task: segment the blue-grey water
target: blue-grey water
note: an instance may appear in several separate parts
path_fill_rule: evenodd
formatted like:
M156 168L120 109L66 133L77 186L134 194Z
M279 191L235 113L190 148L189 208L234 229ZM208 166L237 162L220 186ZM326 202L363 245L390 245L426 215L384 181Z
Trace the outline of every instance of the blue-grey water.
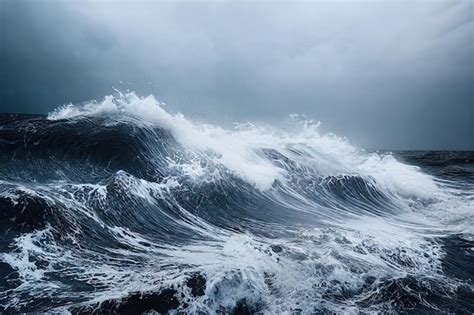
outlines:
M130 94L76 106L63 107L47 116L0 114L0 310L6 313L31 312L130 314L155 311L160 313L227 314L438 313L474 313L474 153L434 151L368 152L354 147L346 140L330 134L321 134L317 123L295 117L286 129L244 124L229 127L208 125L165 111L162 105L151 97L140 98Z

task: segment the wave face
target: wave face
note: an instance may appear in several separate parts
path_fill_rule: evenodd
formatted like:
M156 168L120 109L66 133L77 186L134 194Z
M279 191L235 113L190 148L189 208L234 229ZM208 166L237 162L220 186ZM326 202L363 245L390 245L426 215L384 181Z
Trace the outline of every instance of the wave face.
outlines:
M102 101L60 108L48 116L0 115L0 274L0 308L7 312L27 312L118 313L155 311L163 313L266 313L271 314L441 312L474 312L474 290L472 279L474 275L474 154L441 152L369 153L355 148L343 139L330 134L320 135L317 124L296 118L284 129L241 124L230 129L194 122L181 115L170 114L153 97L141 98L133 94L119 95Z

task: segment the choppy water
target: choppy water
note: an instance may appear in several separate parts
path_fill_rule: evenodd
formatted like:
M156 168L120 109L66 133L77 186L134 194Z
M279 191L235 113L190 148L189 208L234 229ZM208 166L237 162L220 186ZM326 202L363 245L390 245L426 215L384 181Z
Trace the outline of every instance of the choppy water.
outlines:
M285 129L244 124L226 128L194 122L182 116L168 113L153 97L143 98L128 94L76 106L63 107L48 116L0 115L0 308L5 312L139 313L147 311L213 314L218 313L306 314L323 313L405 313L474 312L474 152L368 152L356 148L335 135L320 134L316 123L297 119Z

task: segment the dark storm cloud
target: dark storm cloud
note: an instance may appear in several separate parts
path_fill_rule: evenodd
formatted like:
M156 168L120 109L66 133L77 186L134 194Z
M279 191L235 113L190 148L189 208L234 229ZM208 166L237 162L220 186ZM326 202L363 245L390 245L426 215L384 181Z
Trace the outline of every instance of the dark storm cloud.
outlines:
M356 143L373 148L474 149L474 74L473 1L459 1L309 2L296 3L274 2L213 2L205 3L72 1L59 6L57 1L3 1L2 6L2 101L2 111L48 112L61 103L82 101L111 93L111 87L136 90L140 93L151 93L168 103L171 109L215 121L270 120L279 121L291 113L301 113L322 121L325 130L347 136Z
M83 101L104 95L105 91L110 91L112 83L117 81L114 77L128 76L130 71L123 71L118 67L125 56L113 50L117 43L113 34L101 29L86 18L80 16L57 1L1 1L0 8L2 33L1 38L0 61L2 66L1 85L1 111L40 113L48 112L60 104Z

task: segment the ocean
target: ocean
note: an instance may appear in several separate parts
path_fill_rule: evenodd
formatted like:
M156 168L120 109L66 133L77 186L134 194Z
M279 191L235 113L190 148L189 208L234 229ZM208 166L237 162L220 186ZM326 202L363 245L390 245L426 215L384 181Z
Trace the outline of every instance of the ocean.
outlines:
M345 138L321 132L319 123L294 116L284 129L247 123L224 127L194 121L182 115L167 112L164 106L152 97L139 97L131 93L107 97L101 101L61 107L48 115L0 114L0 311L7 313L28 312L118 314L156 313L185 314L399 314L474 313L474 152L428 151L370 152L354 146Z

